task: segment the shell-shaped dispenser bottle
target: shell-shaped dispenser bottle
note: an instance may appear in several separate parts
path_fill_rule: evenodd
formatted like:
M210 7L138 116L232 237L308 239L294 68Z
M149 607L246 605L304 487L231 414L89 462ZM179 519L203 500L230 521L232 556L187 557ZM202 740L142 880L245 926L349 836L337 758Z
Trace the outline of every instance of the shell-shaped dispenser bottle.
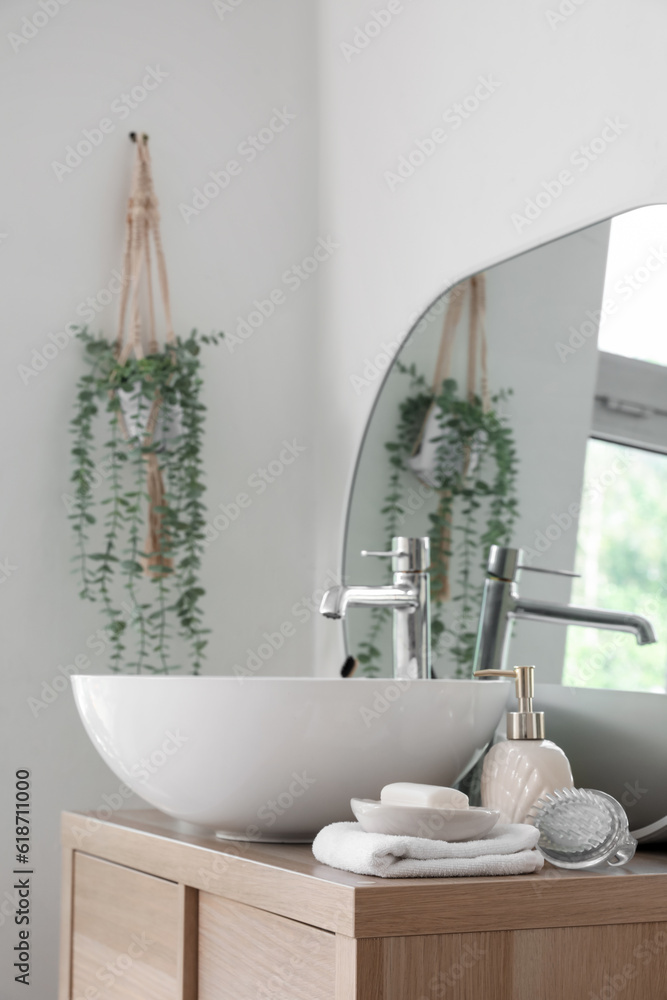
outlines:
M475 672L476 677L491 677L506 676L515 678L519 711L507 713L507 740L494 745L489 751L484 762L481 779L481 801L484 808L499 810L501 823L526 823L529 811L538 799L559 789L574 787L570 764L563 750L545 737L544 713L533 710L535 667L531 666L517 666L512 670L484 670Z

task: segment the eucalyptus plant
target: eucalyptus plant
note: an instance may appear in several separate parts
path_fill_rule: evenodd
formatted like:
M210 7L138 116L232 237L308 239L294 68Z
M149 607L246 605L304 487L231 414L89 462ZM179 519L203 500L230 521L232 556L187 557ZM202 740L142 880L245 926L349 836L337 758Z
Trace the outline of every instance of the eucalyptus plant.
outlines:
M83 328L78 331L90 368L78 381L75 415L71 422L74 493L70 503L70 517L77 546L76 569L81 581L80 597L98 603L106 619L106 634L111 648L110 667L115 671L166 673L179 669L172 652L172 642L179 637L188 644L192 674L199 674L209 631L204 625L201 603L204 592L199 579L205 527L205 516L202 447L205 407L200 399L201 379L200 345L217 343L222 334L199 335L196 330L146 357L119 362L116 344ZM151 513L159 522L155 551L146 551L144 544L145 527L150 504L146 486L147 464L154 455L164 483L164 502ZM136 411L132 426L124 420L121 392L132 398ZM158 412L162 433L146 431L149 413ZM107 424L106 440L98 446L95 430L98 417Z
M431 409L435 413L439 434L430 440L436 442L435 463L431 476L435 507L428 516L431 551L432 618L431 629L433 651L436 655L447 645L458 677L471 676L483 584L474 579L478 564L485 571L489 546L509 543L518 511L516 486L517 454L512 429L497 407L512 391L502 391L491 397L488 410L476 394L470 399L459 394L458 383L449 377L435 393L413 364L407 367L397 361L397 371L410 377L410 394L399 404L399 416L394 440L385 443L391 469L382 511L388 549L393 536L404 533L401 527L405 516L404 496L416 479L408 464ZM387 609L372 608L371 625L366 640L360 643L358 657L365 673L372 676L378 674L381 652L376 643L392 612ZM451 602L447 600L450 582L450 564L456 553L458 566Z

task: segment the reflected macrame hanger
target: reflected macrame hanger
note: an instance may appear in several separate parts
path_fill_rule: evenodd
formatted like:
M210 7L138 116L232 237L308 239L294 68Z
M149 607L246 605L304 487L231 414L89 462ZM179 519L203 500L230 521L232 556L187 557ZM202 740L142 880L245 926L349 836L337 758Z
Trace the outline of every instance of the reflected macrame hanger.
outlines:
M412 451L412 460L417 459L426 443L424 439L430 425L437 437L441 436L442 428L433 426L436 400L442 391L443 382L451 378L455 343L464 303L468 299L468 329L466 391L468 401L472 403L477 396L477 369L479 356L480 376L479 396L481 400L483 412L488 413L491 405L488 386L485 275L480 273L455 286L450 293L439 346L431 389L434 400L428 408ZM450 559L451 541L451 523L442 532L442 545L441 560L446 572L439 591L433 595L436 599L448 600L451 595L448 567ZM430 488L434 488L432 479L425 478L426 470L422 468L420 472L413 468L419 480ZM470 452L467 448L463 457L463 476L467 475L470 463ZM447 498L451 495L447 489L439 489L440 497Z
M488 383L486 321L486 305L485 276L483 272L454 287L450 293L444 320L431 389L433 397L437 397L442 390L443 382L451 378L454 346L465 299L469 298L468 342L466 388L468 401L473 402L477 392L477 360L479 354L480 368L480 395L483 411L488 412L490 408L490 400ZM421 448L425 431L435 404L433 401L427 412L414 445L412 455L417 455Z

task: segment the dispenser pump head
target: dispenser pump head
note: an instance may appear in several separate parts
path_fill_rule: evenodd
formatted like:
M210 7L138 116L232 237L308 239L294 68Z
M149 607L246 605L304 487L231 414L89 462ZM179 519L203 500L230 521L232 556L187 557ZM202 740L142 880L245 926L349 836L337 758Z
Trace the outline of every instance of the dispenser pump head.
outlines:
M535 666L517 666L512 670L500 670L492 669L477 671L473 674L477 677L497 677L501 676L514 677L516 684L516 696L518 700L518 711L507 713L507 737L511 740L541 740L545 738L545 718L543 712L534 712L533 707Z

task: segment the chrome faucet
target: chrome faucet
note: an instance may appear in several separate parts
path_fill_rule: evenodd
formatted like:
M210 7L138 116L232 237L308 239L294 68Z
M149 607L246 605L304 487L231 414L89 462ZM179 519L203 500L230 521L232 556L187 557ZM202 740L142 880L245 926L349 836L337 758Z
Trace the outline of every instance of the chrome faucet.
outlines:
M474 664L474 670L503 669L510 635L509 621L517 619L585 626L634 633L639 645L657 642L653 627L646 618L634 614L562 604L520 597L516 580L519 569L573 577L577 575L566 571L550 570L522 565L522 550L493 545L490 550L484 587Z
M429 538L412 538L397 536L392 539L392 552L361 551L362 556L392 557L393 582L386 586L341 586L333 588L324 593L319 612L327 618L344 619L348 607L358 606L393 608L394 677L402 679L425 679L431 677L430 626L430 545Z

